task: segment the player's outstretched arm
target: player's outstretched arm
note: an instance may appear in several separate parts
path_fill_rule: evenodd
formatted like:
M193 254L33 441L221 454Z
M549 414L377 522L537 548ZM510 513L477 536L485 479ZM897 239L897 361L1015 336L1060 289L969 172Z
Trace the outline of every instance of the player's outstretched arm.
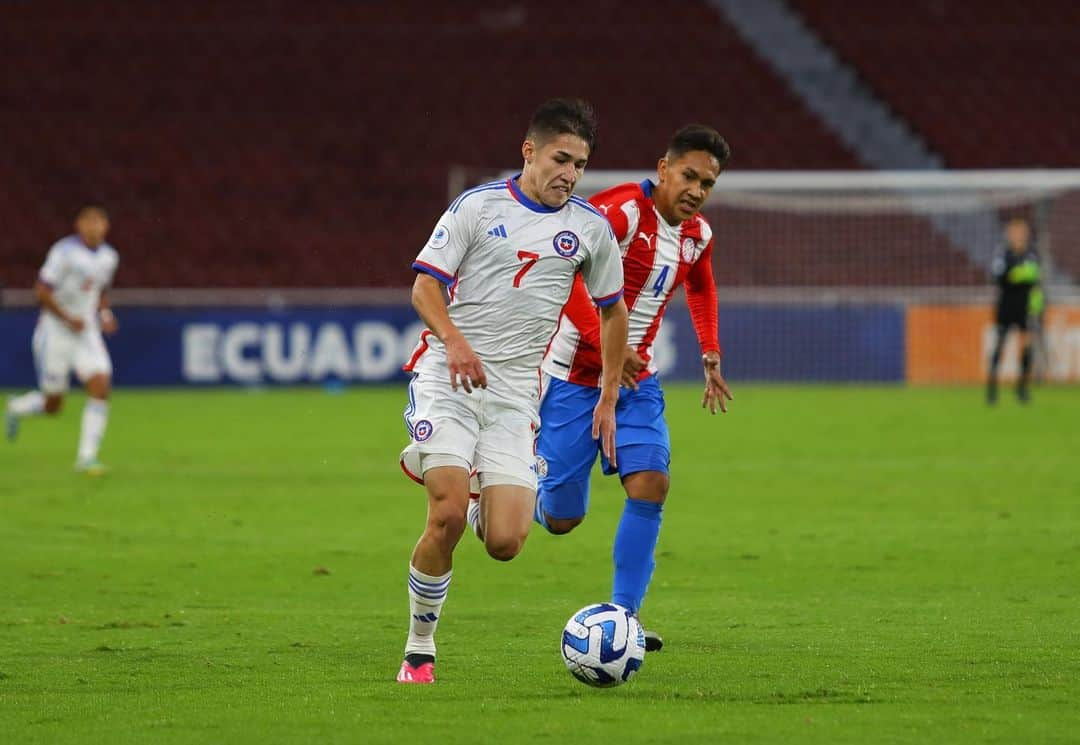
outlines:
M74 332L79 333L85 328L85 322L80 318L70 315L60 307L55 298L52 288L44 282L39 280L35 285L35 294L41 307L58 318Z
M601 348L603 368L601 380L601 394L593 415L592 437L600 440L602 451L614 467L616 464L615 434L615 407L619 394L619 387L623 366L623 356L627 341L628 321L628 313L624 300L620 297L617 301L601 308L600 313L601 337Z
M727 413L726 402L734 399L721 373L720 365L721 355L718 334L718 309L716 285L712 269L712 258L713 240L708 245L689 272L686 283L687 301L693 323L703 355L702 359L704 368L705 384L702 406L709 409L712 414L716 414L718 409L723 413Z
M463 335L450 318L440 281L426 273L418 273L412 289L412 304L420 317L431 331L442 341L446 349L447 363L452 388L456 391L459 384L467 393L471 393L474 387L487 388L487 379L480 360Z

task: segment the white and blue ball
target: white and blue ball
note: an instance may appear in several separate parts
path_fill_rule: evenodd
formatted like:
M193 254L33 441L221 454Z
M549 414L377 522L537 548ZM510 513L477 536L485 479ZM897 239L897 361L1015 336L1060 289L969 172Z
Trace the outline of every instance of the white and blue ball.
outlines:
M581 682L597 687L614 687L627 682L641 668L645 653L644 632L637 618L627 609L611 603L600 603L587 606L573 615L566 624L562 636L561 650L563 659L571 674Z

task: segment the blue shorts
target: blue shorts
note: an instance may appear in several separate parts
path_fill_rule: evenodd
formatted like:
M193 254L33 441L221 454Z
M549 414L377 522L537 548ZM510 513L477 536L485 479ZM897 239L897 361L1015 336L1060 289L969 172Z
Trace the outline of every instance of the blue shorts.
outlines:
M540 411L541 427L537 443L539 484L538 490L546 515L559 519L583 517L588 509L590 473L599 453L604 475L617 472L600 451L600 443L591 436L593 410L599 399L601 390L552 378L542 401ZM616 427L617 471L621 478L640 471L655 471L668 474L670 461L670 438L664 415L665 404L662 388L654 375L639 382L639 390L621 389L616 408Z

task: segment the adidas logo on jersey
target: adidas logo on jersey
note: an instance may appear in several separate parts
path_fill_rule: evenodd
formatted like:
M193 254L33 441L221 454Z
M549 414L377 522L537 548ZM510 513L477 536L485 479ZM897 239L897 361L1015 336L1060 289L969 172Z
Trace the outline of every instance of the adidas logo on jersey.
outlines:
M487 230L487 235L495 237L507 238L508 236L505 226L501 224L496 227L488 231Z

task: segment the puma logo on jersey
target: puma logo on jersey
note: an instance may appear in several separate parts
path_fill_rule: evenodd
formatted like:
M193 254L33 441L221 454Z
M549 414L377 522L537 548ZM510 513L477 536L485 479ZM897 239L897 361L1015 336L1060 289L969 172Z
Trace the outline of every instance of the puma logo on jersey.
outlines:
M651 235L644 232L645 231L640 231L637 238L643 239L647 244L651 244L651 240L656 234Z

